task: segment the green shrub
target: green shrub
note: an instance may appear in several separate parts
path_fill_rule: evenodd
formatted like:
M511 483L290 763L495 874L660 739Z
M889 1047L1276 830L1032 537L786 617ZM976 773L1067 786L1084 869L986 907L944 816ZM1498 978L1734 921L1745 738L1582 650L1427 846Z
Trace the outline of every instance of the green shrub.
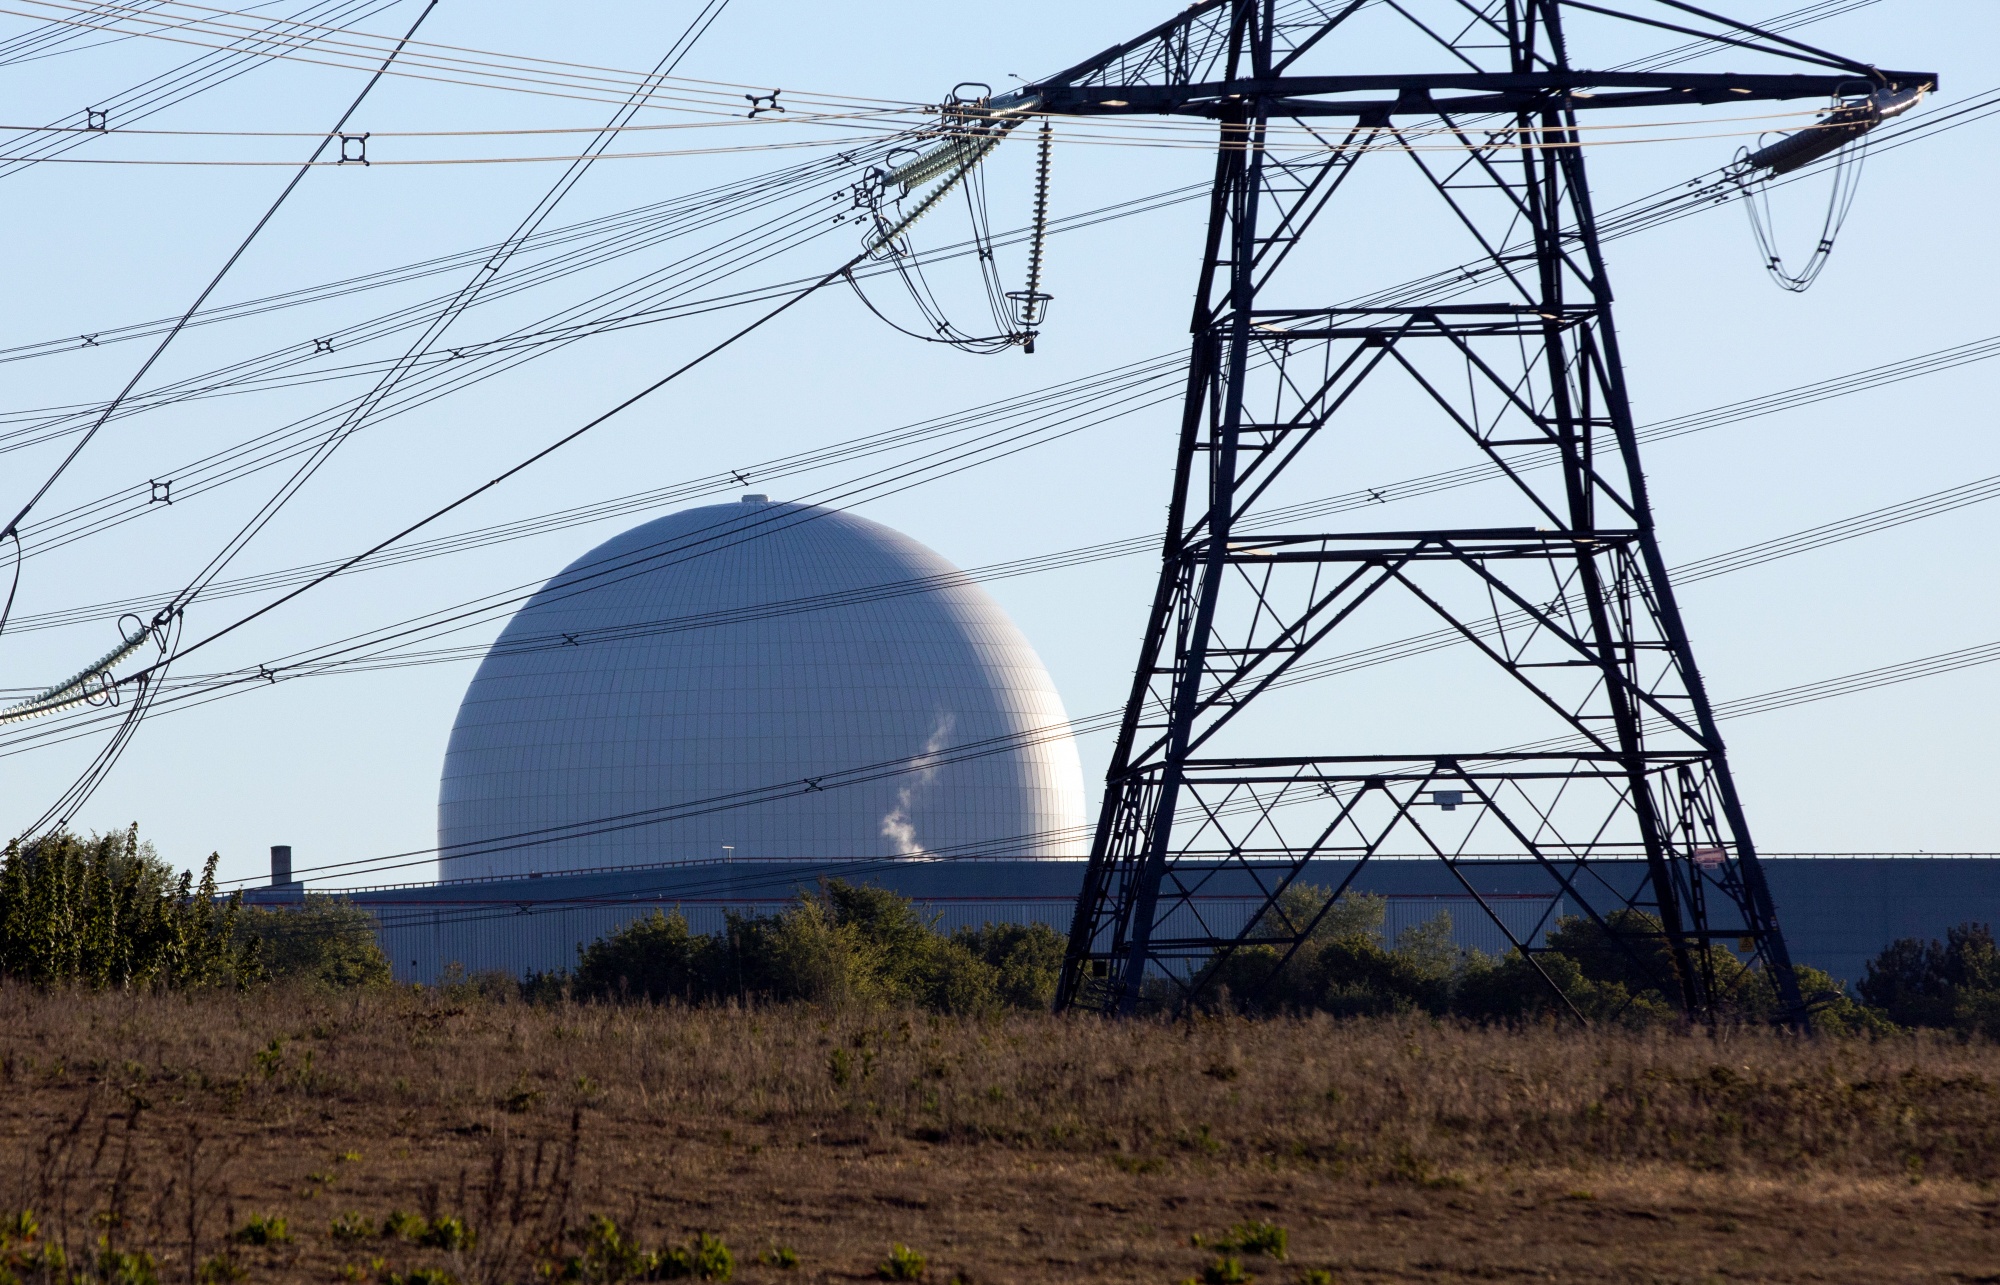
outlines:
M1868 1005L1898 1025L1977 1032L2000 1038L2000 953L1988 925L1969 922L1948 929L1945 940L1898 939L1869 962L1857 990Z
M377 1233L375 1224L364 1215L357 1213L348 1213L334 1218L329 1225L329 1233L336 1242L351 1242L373 1238Z
M413 1238L420 1245L452 1252L470 1248L474 1241L474 1236L463 1220L457 1217L441 1215L430 1220Z
M1281 1261L1287 1256L1288 1233L1284 1227L1260 1220L1240 1223L1223 1236L1211 1239L1195 1238L1196 1246L1214 1249L1223 1254L1262 1255Z
M158 1265L152 1254L144 1251L124 1251L112 1248L100 1237L95 1276L83 1278L92 1280L94 1285L159 1285Z
M1222 1256L1204 1269L1201 1278L1202 1285L1248 1285L1256 1279L1245 1270L1240 1259L1232 1256Z
M386 1215L382 1224L382 1232L383 1236L414 1240L423 1235L430 1225L420 1216L397 1210Z
M288 1243L291 1239L286 1218L279 1216L251 1215L244 1225L232 1234L232 1238L239 1243L254 1246L270 1246Z
M81 838L61 831L26 844L10 843L0 864L0 973L38 985L79 984L98 988L156 984L175 989L245 984L261 976L256 959L236 938L241 896L218 897L215 878L216 856L209 857L198 882L190 871L178 874L138 837L136 825L123 833Z
M266 975L273 979L334 988L383 988L392 984L391 967L377 940L375 914L345 899L310 897L298 908L246 908L235 925L239 940L254 953Z
M653 1265L653 1257L636 1242L626 1237L613 1219L601 1215L593 1217L583 1230L574 1234L579 1243L579 1252L565 1259L555 1274L558 1280L580 1282L584 1285L614 1285L639 1278L648 1273Z
M885 1004L971 1014L1011 1005L1046 1007L1052 997L1063 948L1062 940L1045 927L993 926L945 938L906 899L886 889L829 880L775 916L727 915L721 933L693 934L683 915L656 912L603 937L583 950L567 985L577 998L670 1000L697 1003L736 998L777 1002L801 1001L836 1006ZM559 983L537 977L535 991L552 993Z
M733 1277L735 1257L720 1238L702 1232L686 1247L664 1249L654 1256L650 1274L652 1279L697 1279L709 1281L727 1282Z
M921 1279L927 1267L926 1258L918 1251L899 1243L892 1245L888 1255L877 1267L877 1275L885 1280L904 1281Z
M1046 1010L1052 1006L1067 943L1063 937L1044 924L987 924L979 929L960 929L951 940L994 969L994 989L999 1002L1009 1007Z
M714 965L706 956L713 948L708 938L691 934L685 917L677 910L670 916L658 911L599 939L583 951L570 984L578 998L671 1000L693 1001L702 998L708 988L708 973ZM538 991L553 984L538 977L532 980Z

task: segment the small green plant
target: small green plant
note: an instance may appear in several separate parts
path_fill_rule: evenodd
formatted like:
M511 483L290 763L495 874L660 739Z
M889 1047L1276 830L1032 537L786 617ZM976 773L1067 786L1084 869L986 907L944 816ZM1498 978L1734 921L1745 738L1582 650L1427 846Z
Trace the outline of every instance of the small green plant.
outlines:
M30 1243L39 1235L39 1223L31 1211L21 1210L0 1219L0 1249L10 1248L17 1243Z
M418 1267L405 1274L391 1274L386 1277L386 1285L459 1285L457 1278L448 1272L438 1268Z
M195 1276L197 1285L231 1285L248 1277L248 1271L228 1255L216 1255L205 1260L198 1266Z
M372 1220L362 1214L350 1212L336 1217L330 1222L329 1233L336 1242L353 1242L373 1238L378 1231Z
M1248 1285L1256 1279L1245 1270L1240 1259L1233 1256L1222 1256L1203 1270L1201 1278L1202 1285Z
M1322 1268L1306 1269L1302 1274L1300 1280L1300 1285L1335 1285L1335 1278L1330 1270Z
M1219 1243L1217 1248L1247 1255L1263 1255L1282 1262L1286 1258L1288 1246L1288 1233L1284 1228L1265 1221L1251 1221L1237 1224L1228 1234L1227 1243Z
M475 1237L461 1218L442 1215L433 1219L413 1237L418 1244L451 1252L455 1252L472 1247Z
M579 1243L579 1252L566 1258L552 1273L557 1280L596 1283L624 1282L653 1273L657 1256L646 1252L636 1241L626 1237L613 1219L601 1215L593 1216L585 1228L573 1234Z
M654 1255L650 1275L656 1279L695 1279L726 1282L732 1278L734 1271L734 1255L720 1238L703 1233L686 1247L669 1247Z
M390 1212L384 1219L382 1225L382 1234L386 1236L414 1240L421 1236L428 1228L428 1223L420 1216L399 1211Z
M1194 1247L1212 1249L1223 1255L1236 1254L1250 1256L1263 1255L1281 1261L1286 1257L1288 1246L1288 1234L1285 1228L1263 1221L1250 1221L1238 1224L1224 1235L1215 1237L1193 1236L1190 1241Z
M157 1263L151 1254L143 1251L131 1252L112 1249L105 1238L100 1236L95 1279L101 1285L159 1285Z
M796 1269L801 1261L796 1251L789 1247L774 1246L760 1254L758 1261L762 1264L782 1270Z
M893 1244L886 1259L876 1267L878 1275L884 1280L920 1280L926 1269L926 1258L920 1253L904 1244Z
M286 1219L279 1215L252 1215L231 1237L239 1243L254 1246L272 1246L289 1243L291 1239Z

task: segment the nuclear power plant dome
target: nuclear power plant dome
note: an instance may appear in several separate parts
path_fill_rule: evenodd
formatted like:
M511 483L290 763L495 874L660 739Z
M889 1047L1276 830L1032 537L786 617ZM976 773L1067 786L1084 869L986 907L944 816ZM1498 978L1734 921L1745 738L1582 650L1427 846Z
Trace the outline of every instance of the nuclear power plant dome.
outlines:
M463 698L450 739L439 791L441 877L506 876L681 861L1080 856L1084 850L1082 773L1061 702L1037 654L996 602L936 553L894 530L845 512L745 496L741 502L692 509L643 524L599 546L552 578L513 618L484 659Z

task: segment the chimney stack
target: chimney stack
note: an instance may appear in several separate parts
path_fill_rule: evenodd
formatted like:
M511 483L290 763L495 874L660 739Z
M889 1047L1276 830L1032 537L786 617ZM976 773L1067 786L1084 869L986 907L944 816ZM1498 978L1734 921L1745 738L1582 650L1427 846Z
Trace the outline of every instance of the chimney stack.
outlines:
M271 872L270 883L273 888L286 888L292 884L292 848L288 845L273 845L270 849Z

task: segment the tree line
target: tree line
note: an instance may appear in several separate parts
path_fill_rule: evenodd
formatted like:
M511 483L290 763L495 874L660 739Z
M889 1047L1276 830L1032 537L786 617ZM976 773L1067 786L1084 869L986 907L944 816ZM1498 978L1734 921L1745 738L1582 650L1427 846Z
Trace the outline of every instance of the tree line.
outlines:
M581 948L575 967L520 979L484 976L477 987L533 1000L862 1004L968 1013L1049 1007L1061 967L1065 940L1045 925L993 924L944 934L909 901L886 889L828 879L773 915L728 914L716 933L694 933L683 914L655 911ZM35 985L180 989L289 983L338 988L392 985L371 912L337 897L313 896L290 908L253 907L218 891L212 855L199 873L175 870L133 829L88 838L65 833L9 845L0 864L0 975ZM1573 1012L1591 1021L1644 1025L1678 1021L1678 1007L1666 989L1673 974L1657 921L1639 911L1560 919L1535 952L1494 955L1458 947L1446 913L1389 937L1384 898L1297 884L1268 913L1312 930L1294 952L1254 946L1220 953L1206 967L1203 1003L1254 1013L1425 1014L1486 1022L1532 1020ZM1819 1029L1845 1034L1921 1027L2000 1037L2000 951L1986 925L1966 922L1939 940L1899 939L1870 961L1852 989L1817 968L1797 969ZM1719 943L1698 954L1695 962L1731 1019L1759 1023L1777 1015L1777 996L1764 973ZM1171 1007L1174 991L1163 984L1147 996L1154 1008Z

